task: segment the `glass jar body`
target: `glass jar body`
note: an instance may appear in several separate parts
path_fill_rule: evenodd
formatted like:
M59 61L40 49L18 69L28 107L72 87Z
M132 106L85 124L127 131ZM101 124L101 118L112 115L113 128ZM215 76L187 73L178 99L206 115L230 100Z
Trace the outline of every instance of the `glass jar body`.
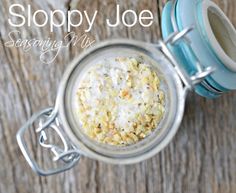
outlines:
M160 49L159 45L155 45L131 40L111 40L99 44L81 55L73 61L66 71L62 79L59 90L56 105L60 119L66 134L81 152L83 154L88 157L110 163L121 164L130 164L142 161L154 155L164 148L171 140L175 134L179 126L183 116L186 93L186 90L179 76L174 67ZM75 98L75 91L80 77L88 66L95 64L98 58L116 57L125 56L137 56L140 55L150 62L161 76L163 84L162 86L166 96L166 111L163 119L157 129L145 139L133 145L125 147L116 147L105 144L100 144L93 140L91 140L85 136L81 129L81 126L76 118L73 99Z

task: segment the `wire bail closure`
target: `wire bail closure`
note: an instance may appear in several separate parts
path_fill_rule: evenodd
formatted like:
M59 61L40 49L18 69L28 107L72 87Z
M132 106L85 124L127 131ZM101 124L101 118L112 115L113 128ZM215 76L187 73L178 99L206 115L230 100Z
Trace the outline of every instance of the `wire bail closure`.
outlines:
M56 174L67 170L71 168L79 161L80 157L80 153L78 149L68 140L67 140L62 131L62 127L57 116L55 116L53 108L48 108L33 115L22 128L18 131L17 136L17 141L22 152L25 158L30 166L36 173L40 175L45 176ZM24 139L24 133L37 121L39 121L38 128L34 131L39 134L38 140L41 147L48 149L54 154L53 161L56 162L62 161L64 163L63 166L53 169L45 170L39 167L38 165L29 153L27 146ZM53 144L47 143L48 137L46 133L46 129L53 129L57 134L62 142L63 148ZM46 123L45 121L46 118Z
M171 24L173 28L173 32L163 41L159 41L159 45L158 46L166 56L171 62L172 63L183 82L187 89L193 89L195 85L201 84L211 92L220 95L224 92L222 92L210 86L206 81L205 78L210 75L216 70L214 67L210 66L204 68L194 53L195 52L192 52L195 59L196 59L195 65L196 69L196 72L192 75L187 74L186 70L177 62L176 58L170 48L170 47L174 47L178 45L179 43L183 43L192 51L192 49L190 45L192 43L190 39L186 36L191 32L196 29L194 28L196 27L192 26L185 28L181 31L179 31L175 15L175 12L177 4L177 0L172 0L172 5L173 5L171 9L170 16Z
M185 29L184 30L179 32L177 31L173 33L165 40L164 41L160 40L158 43L157 47L162 50L162 51L165 55L170 61L176 70L178 74L183 82L187 90L190 89L192 89L194 86L195 85L203 82L205 78L211 74L216 70L212 67L203 68L199 61L196 64L198 71L198 72L193 75L189 77L186 73L179 65L174 56L168 47L168 45L175 46L180 41L185 41L188 45L190 42L190 40L185 36L189 33L195 28L191 27L190 27Z

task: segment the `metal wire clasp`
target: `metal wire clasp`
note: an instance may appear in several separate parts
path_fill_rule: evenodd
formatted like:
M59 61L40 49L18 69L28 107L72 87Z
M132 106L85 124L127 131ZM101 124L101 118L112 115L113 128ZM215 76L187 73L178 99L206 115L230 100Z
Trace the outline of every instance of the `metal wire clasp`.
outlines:
M187 89L189 89L193 88L195 84L200 84L204 87L209 91L217 95L221 95L223 92L213 87L207 82L206 77L212 74L216 70L215 68L211 66L204 68L204 66L200 63L198 57L194 56L196 60L195 66L196 68L196 72L194 75L190 76L186 74L185 70L180 67L177 62L171 51L169 50L168 45L173 46L174 46L180 42L180 41L184 41L184 42L189 48L189 50L193 50L192 49L190 45L192 40L188 39L187 34L191 33L195 28L195 26L191 26L182 30L183 31L179 31L176 19L176 15L175 13L177 4L177 0L172 0L172 4L173 4L171 12L171 22L173 29L174 32L164 41L160 41L159 44L160 44L160 48L167 57L169 59L176 69ZM195 55L193 51L193 55Z
M158 44L159 47L166 56L170 61L176 70L177 72L184 84L186 89L192 89L194 86L195 85L203 82L205 78L211 74L216 70L212 67L203 68L198 61L196 64L197 70L198 70L196 74L195 72L195 75L190 76L186 74L185 70L181 68L170 50L169 51L168 44L169 44L173 46L174 45L178 43L178 41L183 40L181 41L186 41L186 43L189 43L189 41L186 37L187 34L191 32L194 28L192 27L191 27L184 29L185 30L179 32L177 31L172 34L164 41L160 40Z
M41 111L33 115L26 123L18 132L16 138L17 136L17 141L22 152L24 156L28 163L31 167L37 174L45 176L59 173L69 169L75 165L80 158L80 151L67 139L62 131L63 130L59 120L52 107L46 109ZM52 152L54 156L52 160L55 162L61 161L63 163L61 167L46 170L39 167L35 160L31 156L24 139L24 135L27 130L33 127L33 126L37 122L35 121L39 121L34 132L39 133L39 138L38 138L40 146L44 148L48 149ZM58 145L52 144L48 142L48 136L45 129L50 129L56 132L62 142L62 145Z

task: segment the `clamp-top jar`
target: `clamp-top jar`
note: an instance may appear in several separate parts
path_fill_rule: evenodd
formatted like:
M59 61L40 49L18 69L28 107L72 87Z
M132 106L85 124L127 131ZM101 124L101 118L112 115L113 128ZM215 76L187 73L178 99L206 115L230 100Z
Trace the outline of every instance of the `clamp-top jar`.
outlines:
M17 141L26 159L32 168L40 175L49 175L64 171L72 167L79 159L81 154L94 159L116 164L129 164L138 162L153 156L161 150L171 141L178 129L183 117L186 95L189 90L194 89L199 94L203 96L212 98L220 95L227 91L236 89L236 84L235 59L232 53L236 51L235 43L236 35L235 29L220 9L214 4L207 0L195 0L191 1L187 0L169 1L163 12L163 18L162 25L164 41L160 41L156 44L145 43L132 40L111 40L100 43L76 58L67 68L61 81L55 106L54 108L49 108L36 114L21 128L17 134ZM161 77L166 98L165 111L163 118L157 129L152 132L148 137L141 141L129 146L113 146L99 143L90 139L81 131L81 127L76 119L72 101L75 96L75 91L78 80L83 74L85 68L89 65L93 65L98 58L114 57L119 56L135 56L140 54L156 68ZM39 133L39 142L41 146L52 151L54 155L53 161L60 161L65 164L61 167L45 171L38 166L28 150L24 137L25 132L38 121L36 132ZM52 144L48 144L46 130L50 129L55 131L63 143L62 147ZM219 39L221 33L228 38Z

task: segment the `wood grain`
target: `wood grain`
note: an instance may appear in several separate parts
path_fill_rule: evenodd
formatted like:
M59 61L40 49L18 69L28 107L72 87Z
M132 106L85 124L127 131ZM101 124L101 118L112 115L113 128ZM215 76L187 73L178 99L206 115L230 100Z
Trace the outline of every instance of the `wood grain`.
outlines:
M3 45L8 39L7 34L14 29L8 23L8 7L13 3L19 3L24 5L31 4L33 10L43 9L48 12L52 9L60 9L66 11L73 9L88 10L92 13L96 8L101 19L97 20L90 34L97 42L109 38L123 37L151 42L155 42L161 37L160 22L161 12L166 0L129 0L125 1L101 0L46 0L42 1L18 0L0 0L0 7L0 137L0 193L62 193L119 193L146 193L236 193L236 93L230 93L215 100L207 100L193 93L188 96L186 112L180 129L173 141L160 153L151 159L135 165L123 166L110 165L83 157L78 165L69 171L58 175L47 177L40 177L33 173L24 159L17 145L15 136L18 129L32 114L44 107L53 105L61 76L68 63L83 50L79 48L73 47L65 48L52 64L44 64L40 62L37 50L32 50L26 54L19 48L7 48ZM154 13L155 21L151 27L145 29L138 25L133 28L127 28L123 26L114 29L108 28L104 22L106 17L114 17L114 8L118 2L123 10L131 8L137 11L148 9ZM34 38L42 39L49 37L59 40L66 34L66 25L55 33L50 34L48 28L34 28L22 27L17 29L22 33L15 38ZM235 0L216 1L236 25L236 4ZM37 150L34 157L47 164L48 159L42 157L42 153ZM73 29L77 34L81 34L86 27L84 23L80 28ZM35 138L31 137L32 143L36 147Z

